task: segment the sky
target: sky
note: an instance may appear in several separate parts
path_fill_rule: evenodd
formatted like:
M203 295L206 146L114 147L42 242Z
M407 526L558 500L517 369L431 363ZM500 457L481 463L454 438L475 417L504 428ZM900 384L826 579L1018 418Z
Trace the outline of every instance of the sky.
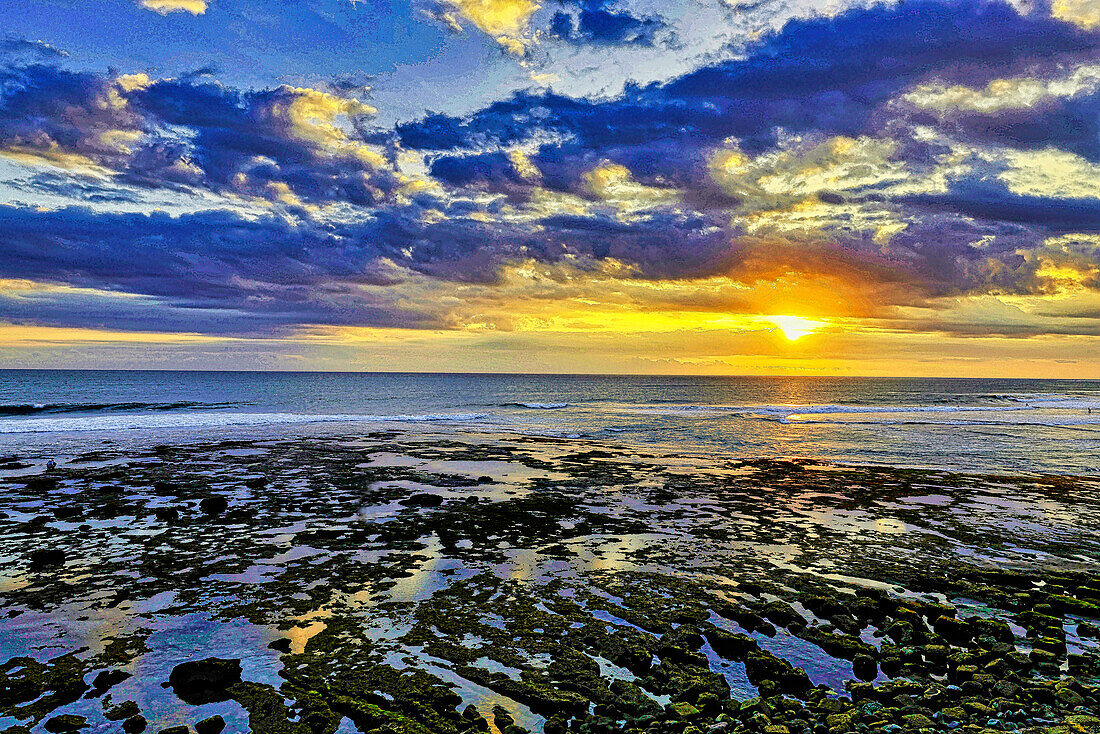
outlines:
M906 0L899 2L766 0L0 0L0 367L832 375L1100 377L1100 0Z

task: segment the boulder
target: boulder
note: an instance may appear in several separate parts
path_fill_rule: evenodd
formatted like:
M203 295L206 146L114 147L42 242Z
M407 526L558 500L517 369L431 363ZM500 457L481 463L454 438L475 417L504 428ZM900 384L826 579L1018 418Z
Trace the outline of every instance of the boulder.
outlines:
M716 627L704 629L704 635L714 651L722 657L731 660L742 660L747 653L758 649L758 644L755 639L744 634L728 632Z
M160 521L166 523L174 523L179 521L180 517L180 511L174 507L156 507L153 511L155 517Z
M226 700L230 697L226 689L235 684L241 682L241 668L239 660L233 659L208 658L203 660L182 663L174 667L170 675L168 684L180 699L191 705L199 705Z
M92 683L93 689L85 696L89 698L100 696L115 685L131 677L130 673L120 670L106 670L98 673L93 679Z
M32 551L29 555L30 567L35 570L62 567L66 562L67 558L64 551L57 549L44 549Z
M88 726L86 718L82 716L67 714L62 714L49 719L44 723L43 728L52 734L60 734L64 733L75 732Z
M216 516L222 514L228 508L229 502L228 498L223 495L215 494L202 499L199 504L199 509L205 514L209 516Z
M745 661L747 678L755 685L768 680L776 682L782 691L792 693L805 691L813 687L804 669L793 667L790 663L767 652L759 651L748 652Z
M196 723L195 728L197 734L220 734L225 728L226 724L222 716L218 715L214 715Z
M864 681L872 681L878 676L878 667L874 658L869 655L859 654L853 660L853 671L856 677Z
M147 727L147 721L142 715L135 715L123 721L122 728L126 734L141 734Z
M941 615L934 620L933 625L934 631L953 644L963 644L971 640L974 635L974 631L967 621L944 615Z
M403 506L410 507L422 507L426 508L442 506L444 500L441 496L429 493L420 492L422 493L416 493L398 502Z

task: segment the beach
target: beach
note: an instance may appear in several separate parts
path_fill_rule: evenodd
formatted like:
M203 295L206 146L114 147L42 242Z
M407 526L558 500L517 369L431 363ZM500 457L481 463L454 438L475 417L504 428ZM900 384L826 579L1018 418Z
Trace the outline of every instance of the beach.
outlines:
M811 457L738 456L693 445L607 439L416 421L219 424L167 435L151 428L73 431L28 441L40 450L0 462L0 731L343 732L768 732L1030 731L1069 733L1100 728L1100 577L1100 476L1077 473L984 472L850 463ZM138 422L153 410L122 411ZM58 466L44 469L47 448Z

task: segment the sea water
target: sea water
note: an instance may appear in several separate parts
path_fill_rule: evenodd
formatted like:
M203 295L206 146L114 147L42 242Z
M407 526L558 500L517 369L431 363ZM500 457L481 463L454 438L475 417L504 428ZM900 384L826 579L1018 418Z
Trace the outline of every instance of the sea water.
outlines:
M834 462L937 468L986 473L1096 474L1100 469L1100 381L996 379L607 376L368 373L0 370L0 456L16 454L42 461L56 451L85 451L96 443L203 441L223 436L286 435L303 432L393 429L421 432L545 436L607 442L666 454L747 457L816 458Z

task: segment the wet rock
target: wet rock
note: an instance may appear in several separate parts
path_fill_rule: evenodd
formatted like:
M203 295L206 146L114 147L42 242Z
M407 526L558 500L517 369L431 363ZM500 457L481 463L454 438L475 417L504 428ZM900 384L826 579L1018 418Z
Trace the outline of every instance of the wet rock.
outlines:
M994 713L994 709L978 700L967 700L962 702L962 707L970 713L979 716L988 717Z
M54 509L54 516L57 520L66 521L71 521L81 517L83 513L80 507L69 505L60 505Z
M953 707L945 707L941 712L943 719L949 723L966 721L968 717L966 710L961 707L955 706Z
M105 713L105 718L112 721L121 720L136 716L140 714L140 709L137 703L131 700L129 700L107 709Z
M776 630L774 626L765 620L757 613L743 606L729 605L723 605L716 610L720 616L736 621L740 626L749 631L762 633L770 637L776 635Z
M1057 611L1075 614L1100 619L1100 603L1095 602L1060 594L1051 594L1048 598L1051 607Z
M857 638L847 634L834 634L826 631L820 627L809 627L798 632L798 636L819 646L826 652L834 657L852 660L858 655L873 655L877 652L873 646Z
M758 644L755 639L740 633L731 633L716 627L704 628L704 635L714 651L723 658L734 660L743 660L745 655L749 652L758 649Z
M1085 705L1086 701L1083 696L1068 688L1063 688L1058 690L1055 696L1059 703L1070 709Z
M813 594L801 599L803 605L819 617L824 618L828 618L834 615L846 612L844 605L839 601L837 597L830 594Z
M804 669L793 667L790 663L767 652L761 651L755 651L747 654L745 661L747 677L755 686L764 681L774 681L785 692L794 693L803 692L812 687L811 683Z
M59 734L78 731L88 726L86 718L82 716L67 714L62 714L48 719L43 726L44 729L52 734Z
M493 722L497 729L502 732L513 726L515 723L514 719L506 709L499 705L495 705L492 710L493 716Z
M139 714L126 719L123 723L122 726L123 731L127 734L140 734L146 730L147 726L147 722L145 718Z
M316 712L305 716L303 721L291 721L291 714L281 693L270 685L251 682L238 682L231 686L230 691L233 699L248 713L250 730L254 732L270 732L280 734L310 734L305 720L314 720ZM366 712L361 709L357 711L350 710L343 712L359 725Z
M281 638L276 640L275 640L268 644L268 648L284 654L289 654L291 647L291 640L287 638Z
M997 619L988 619L972 618L967 620L977 637L986 636L991 637L998 642L1003 643L1014 643L1015 637L1010 627L1005 621Z
M179 510L174 507L156 507L153 511L155 517L160 521L166 523L175 523L179 521L181 515Z
M439 507L444 501L442 497L434 494L421 492L422 493L416 493L398 502L403 506L427 508Z
M953 644L963 644L971 640L974 635L974 631L968 622L952 617L941 615L934 620L933 625L934 631Z
M883 673L890 677L895 677L901 672L902 664L900 658L892 656L888 656L881 659L880 664Z
M1069 653L1067 657L1068 668L1071 673L1079 675L1091 672L1093 667L1093 660L1087 655L1083 654Z
M566 734L567 728L567 721L560 717L552 717L546 721L543 728L544 734Z
M834 614L829 619L830 623L846 635L855 635L862 631L866 625L858 621L855 617L850 614L845 613L843 614Z
M878 676L878 666L874 658L869 655L863 654L859 654L854 657L853 662L853 671L857 678L866 681L872 681Z
M89 698L101 696L113 686L131 677L130 673L120 670L111 670L109 671L101 671L93 678L92 689L85 696Z
M480 731L489 731L489 722L485 719L474 705L470 704L462 712L462 719L469 724L475 727Z
M1081 727L1075 731L1084 731L1088 732L1100 730L1100 716L1089 714L1079 714L1066 717L1065 724L1070 727Z
M992 688L990 692L994 698L1014 699L1020 690L1020 686L1008 680L1003 680L996 683Z
M226 700L230 697L226 689L235 684L241 682L241 668L239 660L233 659L208 658L203 660L182 663L174 667L170 675L168 684L180 699L189 704L198 705Z
M775 624L785 627L793 625L805 626L806 622L805 618L794 609L789 603L779 600L774 600L766 604L763 608L763 616Z
M902 720L907 728L914 729L927 729L936 727L936 723L925 715L918 713L914 713L901 716Z
M667 709L674 718L682 721L687 720L692 720L701 715L701 711L691 703L685 702L670 703Z
M226 724L223 718L219 715L215 715L202 720L195 724L195 729L198 734L220 734L225 728Z
M26 479L26 487L30 490L38 492L48 492L56 490L58 486L58 482L57 478L49 476L37 476Z
M227 497L223 495L215 494L202 499L199 504L199 509L206 515L211 517L219 515L225 512L229 505L229 501Z
M30 569L39 570L62 567L66 562L67 558L64 551L57 549L45 549L32 551L29 555Z
M915 636L914 628L911 622L903 620L899 620L890 624L885 630L886 635L895 642L899 644L905 644L911 642Z

